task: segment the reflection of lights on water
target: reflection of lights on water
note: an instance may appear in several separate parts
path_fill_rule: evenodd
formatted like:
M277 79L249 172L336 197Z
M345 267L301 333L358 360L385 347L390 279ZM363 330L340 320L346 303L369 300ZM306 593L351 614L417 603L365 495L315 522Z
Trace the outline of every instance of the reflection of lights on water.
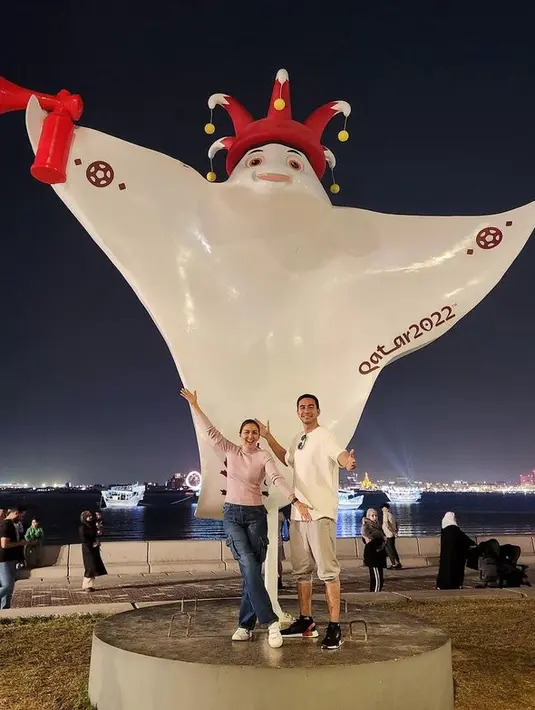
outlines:
M337 521L337 537L344 538L360 537L361 531L360 532L362 518L364 511L359 509L357 510L339 510Z
M112 541L129 540L142 540L146 539L145 532L146 517L147 513L145 506L135 506L130 508L104 508L99 511L103 514L104 526L104 533L107 539Z
M116 515L122 514L122 515L131 513L138 514L143 511L150 506L144 505L135 505L137 506L125 507L115 507L113 506L102 508L102 512L110 513L111 514Z

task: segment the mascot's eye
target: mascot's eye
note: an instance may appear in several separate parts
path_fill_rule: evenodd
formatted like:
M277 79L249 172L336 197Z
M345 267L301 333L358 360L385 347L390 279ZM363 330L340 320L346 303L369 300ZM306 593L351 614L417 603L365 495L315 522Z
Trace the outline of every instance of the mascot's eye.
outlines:
M287 163L288 163L289 167L296 171L302 171L303 169L303 165L299 159L293 157L288 159Z
M251 168L260 166L264 161L262 157L257 155L250 157L246 162L247 167Z

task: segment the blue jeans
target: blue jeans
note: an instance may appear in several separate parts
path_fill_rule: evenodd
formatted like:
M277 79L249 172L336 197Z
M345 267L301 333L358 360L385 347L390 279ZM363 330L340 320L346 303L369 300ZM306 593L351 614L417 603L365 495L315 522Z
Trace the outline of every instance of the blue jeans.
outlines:
M16 567L17 561L9 561L7 562L0 562L0 610L9 609L11 605L11 601L15 584Z
M239 627L253 631L257 621L262 624L271 624L279 619L274 612L262 575L262 565L266 557L268 544L267 527L267 514L264 506L243 506L232 504L225 504L223 524L228 546L239 565L243 581L243 587L239 618Z

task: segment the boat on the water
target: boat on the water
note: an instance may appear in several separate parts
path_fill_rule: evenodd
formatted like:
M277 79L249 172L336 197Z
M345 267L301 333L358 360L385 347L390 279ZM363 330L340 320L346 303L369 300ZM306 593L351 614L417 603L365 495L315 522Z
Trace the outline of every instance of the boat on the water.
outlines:
M107 508L130 508L137 507L139 503L143 500L146 488L145 484L130 484L126 485L117 485L111 486L101 492L103 502Z
M356 509L360 508L365 497L351 490L339 489L338 494L338 506L340 510Z
M422 494L421 489L413 486L388 486L383 488L383 492L387 495L392 504L407 505L415 504L420 501Z

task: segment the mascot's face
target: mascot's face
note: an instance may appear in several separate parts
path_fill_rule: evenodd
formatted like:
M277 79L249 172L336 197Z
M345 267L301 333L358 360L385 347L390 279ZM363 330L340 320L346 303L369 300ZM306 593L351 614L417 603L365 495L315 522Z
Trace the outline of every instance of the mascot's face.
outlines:
M305 155L300 151L278 144L270 144L248 151L236 166L226 184L247 187L260 194L289 193L303 193L320 199L329 201L324 189Z

